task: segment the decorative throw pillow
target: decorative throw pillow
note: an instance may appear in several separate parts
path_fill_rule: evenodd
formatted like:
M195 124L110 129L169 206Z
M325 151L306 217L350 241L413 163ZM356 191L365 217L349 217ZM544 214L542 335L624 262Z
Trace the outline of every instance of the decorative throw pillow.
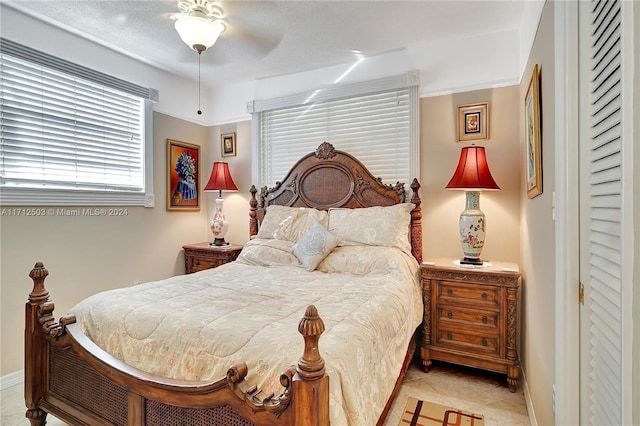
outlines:
M309 229L298 241L292 248L292 252L298 259L306 270L311 271L315 270L318 265L339 243L339 239L327 230L320 224L316 222Z

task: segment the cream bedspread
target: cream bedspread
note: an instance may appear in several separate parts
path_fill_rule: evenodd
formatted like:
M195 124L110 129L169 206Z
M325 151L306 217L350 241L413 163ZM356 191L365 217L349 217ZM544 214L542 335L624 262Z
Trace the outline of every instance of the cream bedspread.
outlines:
M417 261L398 248L362 247L339 247L323 261L318 271L310 272L296 266L283 266L281 259L270 266L257 266L248 252L236 262L211 270L97 294L80 303L72 310L86 335L103 349L132 366L157 375L186 380L210 380L222 377L233 363L247 362L249 369L248 380L268 392L280 392L279 376L288 366L296 364L303 351L303 340L296 330L308 304L314 304L325 323L326 330L318 343L330 377L331 419L333 425L371 425L375 424L395 384L410 340L422 317L422 304ZM346 267L357 273L336 272ZM257 241L249 245L260 246Z

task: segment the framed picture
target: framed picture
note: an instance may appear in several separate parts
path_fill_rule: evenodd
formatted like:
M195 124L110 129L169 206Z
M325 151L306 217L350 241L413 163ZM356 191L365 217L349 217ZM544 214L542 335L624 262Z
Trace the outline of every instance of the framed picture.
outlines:
M174 140L168 139L167 144L167 210L174 211L200 211L199 194L199 146Z
M531 79L524 101L526 160L526 172L527 190L528 198L533 198L542 193L542 170L541 147L540 95L539 88L539 72L537 63L534 67Z
M230 156L236 156L236 136L235 132L233 133L221 134L221 152L223 157Z
M485 140L489 138L489 129L488 102L478 103L458 106L458 142L465 142L470 141Z

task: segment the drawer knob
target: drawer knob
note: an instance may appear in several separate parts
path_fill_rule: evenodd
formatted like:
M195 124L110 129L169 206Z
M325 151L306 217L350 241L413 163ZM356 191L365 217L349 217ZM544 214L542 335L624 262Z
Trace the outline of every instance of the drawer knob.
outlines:
M487 341L484 337L482 340L482 346L487 346Z
M452 335L451 333L447 333L447 339L450 340L452 339Z
M481 299L487 299L487 295L486 293L482 293L481 297L483 298Z
M447 316L450 320L453 316L451 312L448 312Z
M484 324L488 323L486 322L488 321L486 316L483 316L482 319L482 323Z
M451 291L453 290L449 289L447 291L447 295L451 296L453 292Z

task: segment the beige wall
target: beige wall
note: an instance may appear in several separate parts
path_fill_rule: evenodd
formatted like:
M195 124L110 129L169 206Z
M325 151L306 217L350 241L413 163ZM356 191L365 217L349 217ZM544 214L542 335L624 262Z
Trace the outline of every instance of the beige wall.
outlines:
M519 143L519 116L520 96L518 86L474 91L421 99L420 107L421 139L421 195L423 202L423 257L460 257L462 252L458 237L459 215L465 207L464 191L444 190L456 167L462 147L470 144L457 142L457 105L484 102L489 102L489 139L475 144L484 146L492 176L501 189L500 191L485 191L480 196L480 208L485 214L487 223L485 244L481 258L488 260L520 262L520 239L519 235L520 219L520 198L522 192Z
M23 369L24 304L32 287L28 274L36 261L42 261L50 272L45 284L56 306L55 317L61 316L82 299L99 291L167 277L184 273L184 262L181 248L183 244L206 240L208 236L206 224L208 214L206 201L200 212L166 212L166 139L171 138L200 145L202 159L209 156L209 129L161 114L155 113L153 130L154 152L154 192L156 200L156 208L128 207L128 215L119 217L68 217L58 216L36 217L20 217L0 216L0 228L1 354L1 376ZM201 162L206 174L211 170Z
M527 382L534 413L537 423L543 425L555 423L552 399L552 390L555 372L555 340L554 336L555 322L555 225L552 215L553 194L555 186L555 153L554 65L554 14L553 2L547 2L544 7L537 34L524 73L520 86L520 99L524 99L528 88L534 66L538 64L540 73L542 140L543 193L535 198L528 199L526 191L521 192L521 226L520 230L522 267L524 277L522 294L523 308L522 348L520 356ZM520 126L520 158L524 161L524 126ZM524 124L524 116L521 112L520 122Z

